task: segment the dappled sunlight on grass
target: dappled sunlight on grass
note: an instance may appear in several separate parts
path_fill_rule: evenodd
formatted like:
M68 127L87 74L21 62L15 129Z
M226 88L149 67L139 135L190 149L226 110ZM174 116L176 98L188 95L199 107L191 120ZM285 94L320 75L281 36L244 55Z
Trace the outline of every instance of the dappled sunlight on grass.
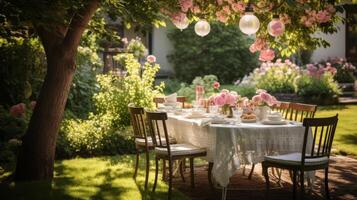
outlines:
M339 115L339 120L333 145L333 148L338 150L342 154L351 154L357 157L357 105L337 105L335 106L330 106L320 107L316 114L316 117L326 117L335 115L337 112Z
M6 199L82 199L99 199L108 200L117 199L122 200L145 199L167 199L167 191L168 189L167 184L161 181L161 171L157 187L155 194L151 192L154 179L154 160L150 162L150 171L148 191L146 193L144 188L145 176L145 156L141 154L140 161L140 166L136 182L133 178L135 155L122 155L120 156L89 158L80 158L68 160L57 161L55 165L55 176L52 183L46 182L38 182L13 184L9 187L5 186L0 187L2 193ZM174 190L173 199L187 199L184 195ZM150 155L151 160L154 156Z

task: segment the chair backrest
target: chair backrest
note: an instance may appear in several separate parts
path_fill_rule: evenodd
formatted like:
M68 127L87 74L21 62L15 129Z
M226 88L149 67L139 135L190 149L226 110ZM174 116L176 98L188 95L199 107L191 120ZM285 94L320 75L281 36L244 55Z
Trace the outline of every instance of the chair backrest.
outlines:
M304 118L314 118L316 112L317 106L317 105L306 104L298 103L290 103L289 106L289 110L288 119L291 120L302 122L303 122Z
M277 111L281 113L284 118L287 118L288 116L288 112L290 103L288 102L280 102L280 105L276 105L272 106L272 110L275 111Z
M168 152L168 156L172 155L171 154L169 138L166 123L167 118L168 120L167 113L163 112L156 112L146 111L146 115L149 129L152 140L155 147L166 148Z
M184 96L177 96L177 102L183 103L182 104L182 108L186 107L185 106L185 103L187 100L188 99ZM159 103L164 103L165 101L165 97L154 97L154 99L153 100L156 105L157 108Z
M145 142L147 139L146 128L145 124L144 113L144 108L140 107L136 107L128 106L130 114L131 122L133 129L135 139L136 138L145 138Z
M303 122L303 126L305 127L305 131L304 138L302 153L302 164L304 165L306 158L310 158L329 157L330 155L331 149L338 120L338 115L337 113L334 117L320 118L305 118ZM311 144L311 150L306 152L308 143L310 133L312 133L313 137Z

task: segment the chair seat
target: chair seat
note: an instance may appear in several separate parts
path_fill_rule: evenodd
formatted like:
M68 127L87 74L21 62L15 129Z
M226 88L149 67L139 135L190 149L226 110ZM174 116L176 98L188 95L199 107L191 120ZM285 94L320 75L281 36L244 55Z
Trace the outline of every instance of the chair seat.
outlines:
M171 146L170 144L171 154L173 156L182 156L189 155L202 154L206 153L206 149L205 148L201 148L188 144L172 144ZM168 153L167 148L163 148L157 147L155 149L155 153L159 155L168 155Z
M272 163L291 165L297 165L295 166L301 165L301 153L290 153L292 154L287 154L275 156L265 156L265 161L274 162ZM312 158L306 158L305 161L305 165L308 166L313 166L318 165L327 164L329 160L328 157L324 156L326 157Z
M147 145L145 143L145 138L135 138L135 144L139 146L143 146ZM149 147L153 147L154 145L152 139L152 137L147 137L147 142ZM176 140L173 138L169 138L170 144L172 144L176 143ZM163 138L161 138L161 140L164 146L165 144L166 146L166 140L163 136ZM157 144L161 143L160 142L158 136L157 139Z

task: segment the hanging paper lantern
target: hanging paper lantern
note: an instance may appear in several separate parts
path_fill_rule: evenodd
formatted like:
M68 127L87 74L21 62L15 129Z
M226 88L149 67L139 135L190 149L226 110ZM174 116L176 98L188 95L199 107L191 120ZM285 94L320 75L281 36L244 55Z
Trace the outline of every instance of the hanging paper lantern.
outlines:
M195 25L194 30L195 28L195 33L200 36L203 37L207 35L210 31L210 24L205 20L199 20Z
M239 27L242 32L248 35L254 34L258 31L260 26L260 22L258 18L252 13L254 12L246 12L244 16L242 16L239 22Z
M277 17L279 16L274 16L271 22L270 21L267 27L268 32L271 36L275 37L279 36L283 34L285 30L285 26L283 22L281 22L279 18Z
M189 19L186 17L185 16L182 20L178 21L173 21L173 23L176 27L182 31L182 30L187 28L189 24Z

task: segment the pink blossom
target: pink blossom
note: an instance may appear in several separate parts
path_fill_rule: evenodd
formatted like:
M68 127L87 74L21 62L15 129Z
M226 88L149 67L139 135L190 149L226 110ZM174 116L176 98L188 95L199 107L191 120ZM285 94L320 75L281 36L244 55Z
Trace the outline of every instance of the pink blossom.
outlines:
M233 11L238 12L244 12L245 8L245 5L243 1L238 1L240 2L234 3L231 4L232 8Z
M29 106L31 110L35 110L34 109L36 105L36 101L31 101Z
M226 95L226 104L231 105L235 105L237 98L238 97L234 94L230 93Z
M315 16L316 21L320 23L324 23L328 22L331 18L331 15L327 12L329 11L324 10L323 11L319 11Z
M228 20L228 16L225 14L223 10L216 12L216 16L219 21L223 23L226 23Z
M217 95L214 99L214 104L219 106L223 106L225 103L225 95L220 94L222 95Z
M193 6L191 9L191 11L195 14L199 14L201 11L200 7L196 5L197 6Z
M221 84L217 81L215 81L212 86L213 86L214 89L219 89L220 85Z
M265 92L261 92L260 95L262 100L266 102L269 102L271 99L271 95Z
M335 7L331 4L329 4L326 6L326 10L330 13L332 14L336 12L336 11Z
M253 53L257 52L255 51L260 51L267 48L267 44L265 40L265 39L259 37L257 38L256 38L255 42L250 46L249 50Z
M149 57L148 55L146 59L147 61L147 62L151 63L155 63L156 61L156 57L153 55L149 55Z
M223 7L223 10L226 15L230 15L231 13L230 7L227 5Z
M187 12L193 5L193 1L191 0L180 0L180 4L182 12Z
M261 96L259 95L255 95L254 97L253 95L252 101L257 104L260 104L262 100Z
M171 19L174 24L182 21L186 18L186 14L182 12L175 12L177 13L172 13L171 15Z
M223 3L223 0L217 0L217 4L220 5L224 4Z
M259 60L264 62L266 61L270 61L274 59L275 55L274 51L270 49L265 49L267 50L263 50L260 52L259 59Z
M23 117L23 113L24 114L26 109L26 105L24 103L21 103L17 104L11 107L10 110L10 114L14 117Z

